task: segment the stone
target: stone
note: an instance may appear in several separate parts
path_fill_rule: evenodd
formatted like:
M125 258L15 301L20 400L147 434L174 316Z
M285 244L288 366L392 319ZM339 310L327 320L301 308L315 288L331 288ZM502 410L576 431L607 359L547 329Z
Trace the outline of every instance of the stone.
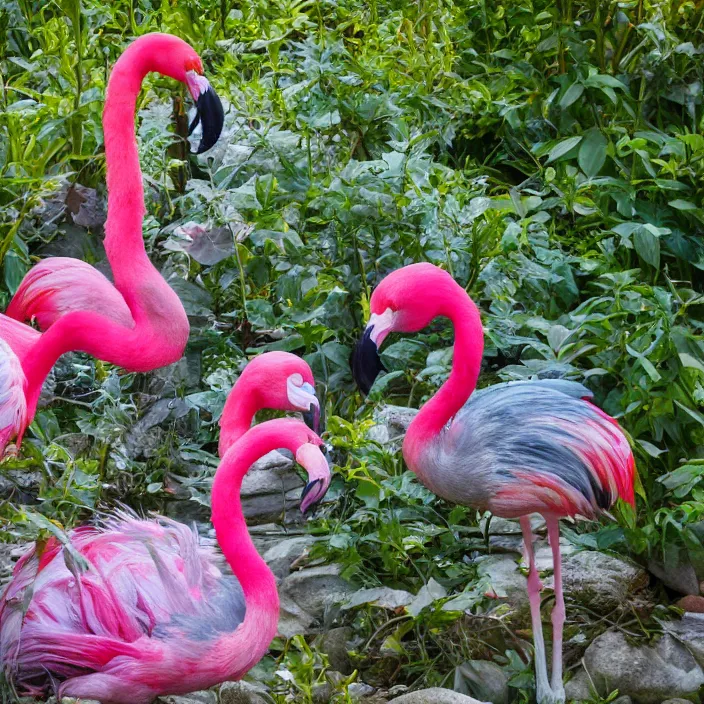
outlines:
M681 594L688 595L697 595L700 593L699 586L699 580L693 566L688 562L684 561L680 561L676 564L665 567L663 563L656 560L652 559L648 561L648 570L659 579L668 587Z
M475 695L483 701L487 701L493 704L508 704L509 696L509 674L496 663L486 660L471 660L462 664L456 669L454 685L456 689L461 689L469 694ZM460 680L465 687L457 686Z
M260 696L259 690L253 685L244 681L226 682L221 685L219 693L219 704L267 704L267 700Z
M304 569L291 574L284 579L279 586L280 597L285 597L292 600L304 611L316 619L321 619L328 607L345 601L352 589L348 583L339 576L342 570L341 565L333 564L327 564L320 566Z
M293 460L277 451L272 451L257 461L243 479L241 492L243 512L249 525L253 525L279 521L284 513L295 510L300 503L300 494L304 483L295 470Z
M356 682L349 684L347 690L350 697L353 701L358 701L374 694L375 688L362 682Z
M687 612L704 614L704 596L688 595L677 601L675 605L684 611Z
M679 698L672 698L664 701L660 704L692 704L692 700ZM615 700L614 703L615 704L619 700Z
M632 700L630 696L626 695L622 695L613 700L612 704L632 704ZM680 700L671 700L674 701L682 701Z
M329 630L318 637L316 643L318 650L327 656L331 668L345 675L351 675L354 669L347 648L347 642L352 639L354 632L351 627L337 627Z
M418 409L392 405L386 405L378 409L375 414L376 425L368 431L368 437L373 440L382 444L386 444L392 442L396 442L402 439L412 421L418 413Z
M704 682L704 673L690 652L670 634L664 634L654 646L635 646L628 643L624 634L618 631L607 631L590 644L583 657L583 665L598 693L603 697L617 689L621 694L630 696L636 704L658 704L668 697L695 694Z
M662 621L660 622L665 632L671 635L686 647L700 666L704 669L704 614L696 613L685 613L680 621Z
M601 614L606 614L627 602L630 596L646 587L649 581L647 573L641 568L628 560L596 551L580 551L563 558L563 584L565 595ZM550 577L544 581L546 587L553 588L554 580Z
M334 688L329 682L325 682L313 686L311 694L313 704L329 704L334 695Z
M586 701L593 700L595 696L590 678L584 669L580 667L565 685L565 693L567 701L581 702Z
M502 603L508 603L514 613L512 620L527 621L529 617L529 604L527 590L527 580L520 570L515 558L511 555L491 555L477 559L479 577L483 579L487 585L486 593L498 599Z
M395 704L484 704L473 698L448 689L438 688L430 688L405 694L391 700Z
M217 704L217 696L212 690L194 692L186 695L171 695L160 697L157 701L161 704Z
M87 699L83 698L63 697L61 700L61 704L102 704L97 700ZM49 701L46 702L49 704Z
M298 635L303 635L309 633L311 625L315 622L315 618L298 605L292 598L285 594L280 594L279 620L278 623L277 634L282 637L288 639Z
M283 579L291 573L291 567L294 562L307 553L310 547L314 544L315 540L313 536L306 535L306 536L295 537L282 540L278 542L271 547L264 553L263 557L278 580Z

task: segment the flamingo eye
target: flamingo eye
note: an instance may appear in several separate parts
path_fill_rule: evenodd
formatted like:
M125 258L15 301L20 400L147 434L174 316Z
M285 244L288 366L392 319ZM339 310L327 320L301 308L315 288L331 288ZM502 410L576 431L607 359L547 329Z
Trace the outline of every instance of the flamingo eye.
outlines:
M301 374L295 373L297 374L292 374L289 378L290 383L294 385L299 387L303 385L303 378Z

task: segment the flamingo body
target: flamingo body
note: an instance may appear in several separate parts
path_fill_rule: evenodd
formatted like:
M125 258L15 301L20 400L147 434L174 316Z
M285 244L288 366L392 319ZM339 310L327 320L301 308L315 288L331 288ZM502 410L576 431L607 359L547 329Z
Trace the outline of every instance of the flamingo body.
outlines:
M389 332L418 332L437 317L448 317L454 325L455 337L452 371L447 381L419 412L408 429L402 448L406 463L427 487L445 499L509 518L520 518L529 565L528 588L535 648L536 687L539 704L561 704L566 700L562 679L562 631L565 618L559 539L559 518L570 516L594 517L610 508L619 498L634 505L635 462L628 441L615 420L591 403L592 394L580 384L564 380L523 381L497 385L475 392L483 354L483 331L478 308L448 273L430 264L419 262L390 273L373 292L370 302L371 316L351 362L359 388L367 392L382 366L377 352ZM540 610L540 583L533 551L529 513L540 512L546 519L554 566L555 604L553 611L553 657L551 682L548 676Z
M590 519L607 510L620 498L633 503L633 458L628 442L613 420L590 402L592 393L579 383L559 380L539 380L495 385L475 392L443 431L431 439L412 467L426 486L443 498L512 519L531 513L549 513L561 516L582 516Z
M198 153L212 146L220 133L224 118L221 104L202 72L202 62L189 44L172 35L155 33L141 36L126 49L111 71L103 117L108 195L105 248L112 269L114 286L103 274L82 261L61 257L44 260L26 274L5 315L0 315L0 338L9 346L22 367L25 412L21 424L7 422L8 417L17 418L15 396L9 394L8 369L13 367L13 391L19 386L15 362L7 363L8 349L0 347L0 364L5 369L0 388L0 459L11 438L19 440L34 415L42 384L57 359L68 351L81 351L134 372L145 372L173 363L181 357L188 338L189 322L179 298L150 261L143 246L142 221L145 210L142 180L134 130L136 103L143 78L152 70L186 83L197 105L204 131ZM39 333L20 321L36 321L43 332Z
M279 602L275 578L254 547L245 524L239 494L244 474L259 457L280 446L290 450L312 479L304 491L309 506L320 500L329 487L329 468L320 448L322 441L302 423L294 419L277 419L255 426L230 447L217 470L212 493L213 521L224 558L213 548L202 545L195 531L168 519L143 520L123 510L99 525L75 529L69 537L72 550L52 539L40 554L34 547L16 565L11 582L0 599L0 664L18 692L38 696L60 680L58 695L97 699L106 704L147 704L159 695L184 693L213 686L223 681L239 679L263 657L277 630ZM76 552L86 561L86 569L76 564Z
M184 679L184 692L200 688L193 678L207 677L208 654L220 635L233 631L243 622L246 608L241 587L218 550L201 544L195 530L165 518L145 521L123 511L96 527L79 528L68 535L74 550L87 560L91 568L81 575L77 568L70 570L64 560L63 547L53 538L40 555L35 548L23 556L15 569L11 584L0 605L0 648L6 668L19 690L39 695L46 689L47 671L58 680L77 678L91 670L120 678L131 663L152 684L174 676L168 670L178 660L178 671ZM139 701L141 695L139 691L125 701ZM129 679L124 680L126 692L130 691ZM32 597L24 612L29 589Z
M11 437L21 438L27 424L27 407L25 393L26 379L19 360L9 345L0 338L0 453Z
M80 260L66 257L52 257L37 264L25 276L6 311L6 315L19 321L36 321L41 330L46 330L60 318L70 312L91 311L127 328L134 328L134 319L123 297L106 277L92 266Z

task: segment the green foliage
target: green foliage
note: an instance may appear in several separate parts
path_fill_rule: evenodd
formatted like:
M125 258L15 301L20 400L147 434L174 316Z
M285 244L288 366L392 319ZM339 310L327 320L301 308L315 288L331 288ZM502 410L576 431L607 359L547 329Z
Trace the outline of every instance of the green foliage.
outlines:
M371 289L386 272L413 261L428 260L447 268L483 308L487 362L480 382L561 375L587 383L604 409L618 418L634 442L640 479L637 515L622 509L620 527L570 533L576 542L659 559L675 554L704 570L704 453L704 222L702 4L684 0L517 0L505 3L481 0L266 1L241 4L211 0L120 2L9 0L0 9L0 304L3 308L34 260L80 238L83 258L100 260L100 249L55 208L62 183L104 188L101 117L108 68L132 37L150 30L171 31L193 42L226 106L226 131L219 145L203 158L187 157L173 126L184 92L167 79L149 77L139 108L139 142L148 202L145 236L150 253L183 300L193 324L188 356L176 369L149 379L123 375L78 355L61 364L53 403L39 412L19 458L3 463L2 473L15 487L1 508L8 540L47 529L31 512L68 526L114 499L164 511L174 495L205 503L214 466L218 418L228 390L251 352L280 348L303 354L313 367L325 405L337 464L333 498L313 528L327 539L316 546L316 556L343 562L345 574L365 587L382 585L416 592L432 578L477 611L483 600L476 568L462 559L467 552L487 550L474 512L440 503L405 471L400 454L367 439L371 406L383 399L413 407L423 402L449 373L451 334L444 323L383 350L389 374L379 380L367 404L355 390L347 365L351 346L366 316ZM394 622L371 606L354 611L355 628L378 649L384 642L401 656L397 681L439 683L469 657L488 650L479 637L452 650L445 636L461 617L440 598L417 614ZM282 647L280 665L296 675L278 688L280 701L309 696L328 666L301 639ZM196 245L184 235L195 221L211 232L211 242ZM30 469L41 474L37 496L24 493L21 477ZM518 691L531 687L513 655L506 655Z

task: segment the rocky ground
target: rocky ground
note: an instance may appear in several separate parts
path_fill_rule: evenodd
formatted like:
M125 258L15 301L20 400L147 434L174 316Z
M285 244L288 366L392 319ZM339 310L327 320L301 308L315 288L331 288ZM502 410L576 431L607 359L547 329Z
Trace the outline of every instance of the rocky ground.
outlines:
M565 647L566 660L571 677L566 686L567 698L579 701L593 700L618 690L618 704L674 704L684 699L695 702L704 683L704 616L698 580L690 573L668 574L669 594L682 593L677 605L685 614L664 609L656 631L647 631L638 624L654 615L653 586L657 583L658 565L651 565L649 571L622 557L592 550L580 550L563 538L564 584L569 616ZM274 451L261 460L246 478L241 495L255 544L277 577L281 600L280 635L288 638L300 634L316 638L319 649L329 658L328 683L320 684L313 692L314 704L330 702L334 683L354 673L349 651L360 647L351 628L334 624L344 622L344 612L364 603L398 613L417 613L435 600L450 597L439 583L431 582L417 594L385 588L356 590L342 578L340 565L315 563L307 555L316 538L307 533L296 509L302 483L289 457ZM488 526L492 553L480 558L479 573L489 596L496 600L496 607L478 618L468 612L462 628L486 628L487 621L501 624L505 638L526 646L531 638L525 572L520 563L522 552L520 528L516 521L493 519ZM478 700L444 688L410 692L404 687L388 687L363 672L348 688L349 700L375 704L392 701L401 704L471 704ZM508 678L497 664L487 660L472 660L459 667L467 691L492 704L509 704ZM260 684L226 683L219 690L163 699L164 704L260 704L273 701ZM371 431L377 441L394 444L403 434L414 412L389 406L378 413L378 423ZM207 508L195 502L174 501L168 513L179 520L196 520L205 540L214 538L207 522ZM538 537L537 557L547 589L551 587L551 557L541 517L535 516L532 524ZM8 580L12 562L22 550L16 546L0 545L0 584ZM549 603L543 621L549 624ZM497 642L498 653L506 645Z

